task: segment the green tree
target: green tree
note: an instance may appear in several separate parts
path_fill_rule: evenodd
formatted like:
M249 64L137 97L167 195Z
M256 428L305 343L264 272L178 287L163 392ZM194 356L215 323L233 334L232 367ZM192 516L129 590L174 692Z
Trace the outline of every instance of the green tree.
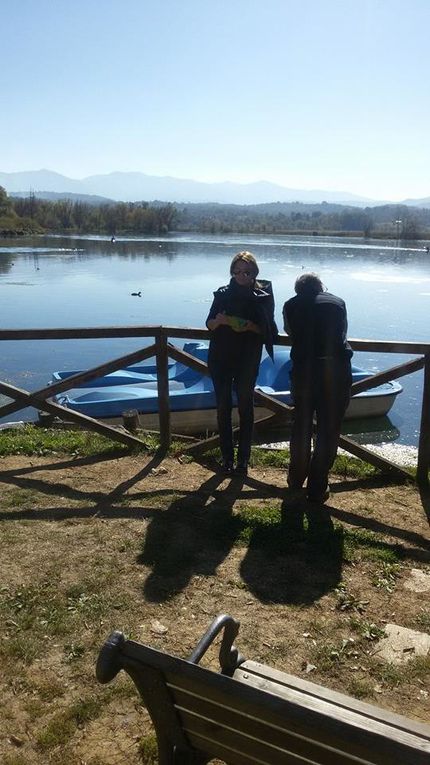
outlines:
M4 187L0 186L0 215L5 215L11 211L12 205L9 199L6 191Z

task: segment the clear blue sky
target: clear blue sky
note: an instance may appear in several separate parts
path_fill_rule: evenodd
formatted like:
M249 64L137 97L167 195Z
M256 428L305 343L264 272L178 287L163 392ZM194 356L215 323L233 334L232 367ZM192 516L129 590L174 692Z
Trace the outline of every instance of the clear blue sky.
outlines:
M379 199L397 200L430 196L430 0L178 0L0 0L1 62L0 172L46 168L77 178L119 170L211 181L229 180L243 182L266 179L293 188L343 190Z

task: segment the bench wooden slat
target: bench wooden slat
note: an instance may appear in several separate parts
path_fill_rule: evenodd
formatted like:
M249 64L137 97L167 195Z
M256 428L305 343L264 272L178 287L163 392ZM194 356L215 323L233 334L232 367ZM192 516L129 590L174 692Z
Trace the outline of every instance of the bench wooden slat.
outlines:
M270 688L278 694L287 698L293 698L289 694L299 692L309 697L324 700L331 704L355 711L369 718L394 726L400 730L405 730L409 733L414 732L419 736L430 742L430 729L427 725L368 703L360 701L347 695L293 675L272 668L259 662L249 660L242 663L235 671L233 677L238 680L262 689Z
M202 725L200 731L194 731L190 732L185 725L185 731L192 746L205 752L214 757L223 757L229 765L237 765L243 761L260 763L264 765L309 765L314 765L315 761L290 755L284 748L278 749L263 741L250 739L235 731L231 732L225 729L220 736L218 727L208 722L207 726ZM219 752L222 746L223 755Z
M204 749L216 755L217 747L221 744L233 752L238 749L249 757L254 755L259 761L272 765L284 764L288 757L288 763L319 763L323 765L358 765L358 763L369 765L373 761L366 756L359 759L353 754L345 754L345 740L342 750L336 750L334 740L332 746L324 745L318 740L319 729L315 730L313 738L297 734L295 730L290 730L287 718L284 731L261 719L254 718L250 719L226 708L223 716L218 709L215 713L209 701L206 705L200 705L199 711L185 711L182 706L176 706L189 741L195 746L199 746L199 738L203 736L208 741ZM181 704L181 700L178 696L176 703ZM233 755L228 761L235 762ZM392 763L391 755L387 762Z
M216 737L216 730L202 728L201 736L196 733L189 736L190 743L195 747L214 757L224 759L228 765L249 765L253 764L260 765L314 765L320 761L311 760L306 757L299 757L289 753L284 749L278 749L265 742L248 740L234 733L224 736L218 741ZM363 765L355 761L353 765Z

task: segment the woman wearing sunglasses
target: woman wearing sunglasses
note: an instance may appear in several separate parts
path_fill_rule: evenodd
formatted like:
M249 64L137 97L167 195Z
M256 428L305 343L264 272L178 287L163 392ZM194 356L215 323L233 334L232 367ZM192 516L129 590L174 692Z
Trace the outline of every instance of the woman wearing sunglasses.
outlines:
M269 355L273 358L273 343L278 332L274 319L274 300L271 283L265 280L257 280L259 269L255 258L251 252L243 251L235 255L230 266L231 279L228 285L221 287L214 292L214 299L205 324L211 332L208 359L208 365L213 381L217 404L218 425L224 473L228 475L233 473L246 475L250 456L254 417L253 394L264 344ZM232 426L233 387L236 393L239 416L239 434L236 469L234 465L234 450Z

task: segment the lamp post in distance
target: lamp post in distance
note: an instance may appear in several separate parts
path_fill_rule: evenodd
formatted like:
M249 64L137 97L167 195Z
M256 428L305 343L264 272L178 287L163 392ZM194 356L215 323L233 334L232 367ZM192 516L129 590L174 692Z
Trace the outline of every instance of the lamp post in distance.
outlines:
M400 227L402 223L402 221L401 219L397 219L396 221L395 219L396 231L396 239L399 240L400 236Z

